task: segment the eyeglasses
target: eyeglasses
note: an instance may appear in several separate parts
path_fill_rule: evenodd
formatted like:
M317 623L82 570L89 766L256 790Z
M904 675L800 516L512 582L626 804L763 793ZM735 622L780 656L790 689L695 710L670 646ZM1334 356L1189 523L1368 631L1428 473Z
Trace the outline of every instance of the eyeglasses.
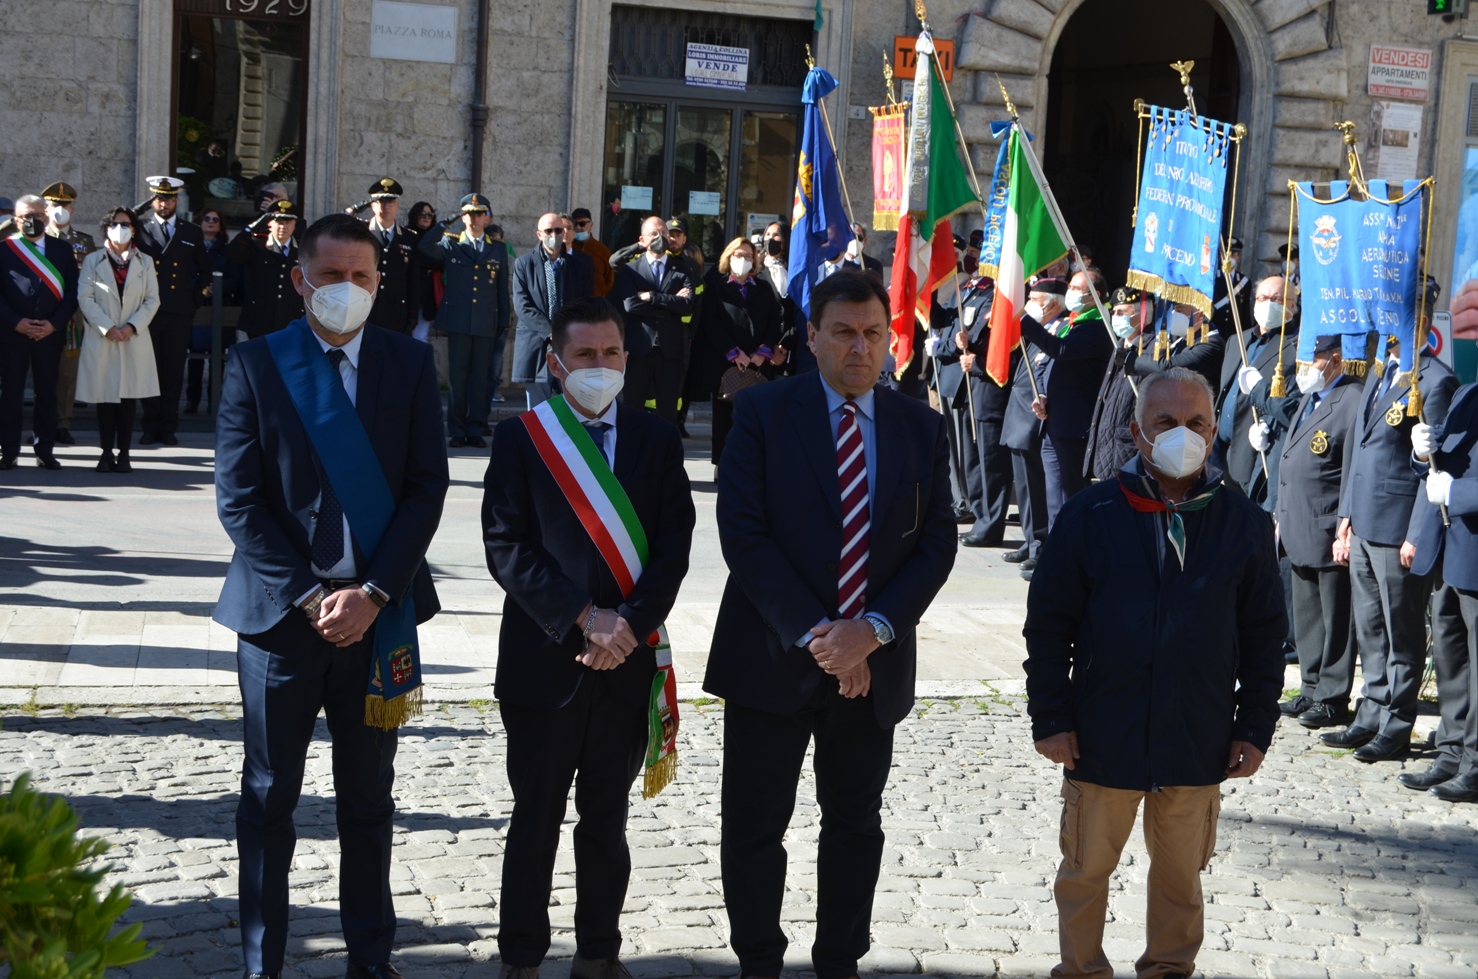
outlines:
M574 226L577 229L586 228L592 226L592 221L588 219L583 219L575 221Z
M200 223L219 223L220 219L219 217L212 215L205 215L200 218Z
M562 234L564 229L562 228L543 228L538 230L541 235L558 234Z
M126 227L131 229L133 227L132 222L124 221L122 222L114 222L110 223L109 227L112 228Z

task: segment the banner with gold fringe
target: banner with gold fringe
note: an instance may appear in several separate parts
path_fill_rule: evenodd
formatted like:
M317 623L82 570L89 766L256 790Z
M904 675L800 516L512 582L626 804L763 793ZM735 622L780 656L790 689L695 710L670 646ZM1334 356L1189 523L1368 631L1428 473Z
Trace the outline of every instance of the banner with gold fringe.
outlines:
M874 202L872 225L874 231L897 231L902 204L905 134L908 104L903 103L869 108L873 118L872 151Z

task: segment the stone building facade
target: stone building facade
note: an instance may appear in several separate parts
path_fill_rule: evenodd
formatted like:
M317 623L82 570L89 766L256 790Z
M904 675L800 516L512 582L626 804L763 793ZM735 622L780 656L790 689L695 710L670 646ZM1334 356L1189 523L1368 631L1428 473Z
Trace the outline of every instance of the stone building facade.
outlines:
M283 27L260 21L262 37L302 36L294 80L301 135L289 185L310 217L346 206L382 175L402 181L409 201L430 200L443 213L470 189L486 192L516 245L530 244L539 213L582 206L607 217L617 133L609 132L612 102L650 90L677 107L682 81L628 78L618 70L622 44L643 43L614 28L643 12L667 24L700 17L720 35L742 21L769 25L770 45L796 59L804 54L774 37L806 38L817 61L837 75L843 86L827 100L853 204L864 222L871 211L869 106L883 102L882 63L898 35L917 33L912 0L822 0L820 30L812 0L435 0L426 10L457 25L443 62L376 56L372 26L383 16L376 0L3 0L0 57L9 69L0 110L0 193L13 197L62 178L80 189L79 221L115 203L142 199L144 176L178 167L180 80L196 50L180 31L185 18L274 17ZM1054 184L1054 123L1093 109L1109 136L1062 163L1066 190L1096 153L1119 160L1113 175L1085 170L1079 195L1092 198L1095 179L1123 182L1134 136L1107 115L1128 98L1091 108L1093 90L1159 70L1173 97L1180 87L1167 66L1181 48L1209 51L1194 83L1246 127L1235 229L1249 244L1248 262L1269 262L1287 231L1287 180L1326 180L1342 175L1345 156L1333 123L1350 118L1366 133L1373 106L1365 82L1372 43L1429 50L1433 57L1417 152L1420 173L1437 175L1439 208L1432 229L1432 269L1447 283L1452 262L1470 143L1478 145L1478 118L1468 119L1478 68L1478 41L1463 37L1468 22L1429 17L1419 0L931 0L928 12L937 37L957 42L957 67L951 85L975 165L987 171L995 152L988 124L1005 116L999 84L1005 85L1028 127L1046 136L1039 143ZM799 112L793 71L785 85L752 85L747 92L700 92L708 109L753 101L756 113ZM481 173L471 173L480 11L486 11L485 124ZM1088 19L1131 25L1127 41L1099 44L1081 34ZM715 160L710 170L754 164L748 133L734 130L734 157ZM719 236L745 231L741 201L712 221ZM665 180L681 192L687 163L667 161ZM750 188L709 175L722 195ZM885 258L890 236L878 234L869 249ZM771 188L766 211L787 213ZM793 162L780 159L769 167L793 173Z

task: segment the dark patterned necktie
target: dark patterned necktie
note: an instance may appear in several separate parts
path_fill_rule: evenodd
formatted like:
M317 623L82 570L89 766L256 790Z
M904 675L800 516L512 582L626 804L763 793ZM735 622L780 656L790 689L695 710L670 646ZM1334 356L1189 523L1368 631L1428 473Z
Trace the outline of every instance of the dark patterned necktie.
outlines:
M561 303L558 291L557 270L556 261L546 260L544 264L545 272L547 303L548 307L547 312L551 318L559 310Z
M608 423L600 421L591 421L582 423L589 433L602 459L609 468L610 462L608 457L604 438L606 433L612 426Z
M326 477L321 480L321 495L311 545L311 556L314 564L326 574L343 559L345 547L343 528L343 511L331 482ZM326 352L336 374L339 375L340 367L346 356L343 350L335 348Z

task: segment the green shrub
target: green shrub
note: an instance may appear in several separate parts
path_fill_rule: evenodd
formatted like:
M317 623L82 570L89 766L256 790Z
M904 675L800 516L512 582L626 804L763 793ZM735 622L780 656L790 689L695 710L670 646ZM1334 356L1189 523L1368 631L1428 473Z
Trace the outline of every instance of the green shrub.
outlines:
M129 894L116 885L100 900L96 888L111 867L94 862L110 845L101 839L77 839L78 817L64 799L32 790L28 772L17 779L8 793L0 796L0 965L9 964L11 979L101 979L106 968L140 961L151 954L137 937L142 925L133 924L109 938L113 925L132 900Z

